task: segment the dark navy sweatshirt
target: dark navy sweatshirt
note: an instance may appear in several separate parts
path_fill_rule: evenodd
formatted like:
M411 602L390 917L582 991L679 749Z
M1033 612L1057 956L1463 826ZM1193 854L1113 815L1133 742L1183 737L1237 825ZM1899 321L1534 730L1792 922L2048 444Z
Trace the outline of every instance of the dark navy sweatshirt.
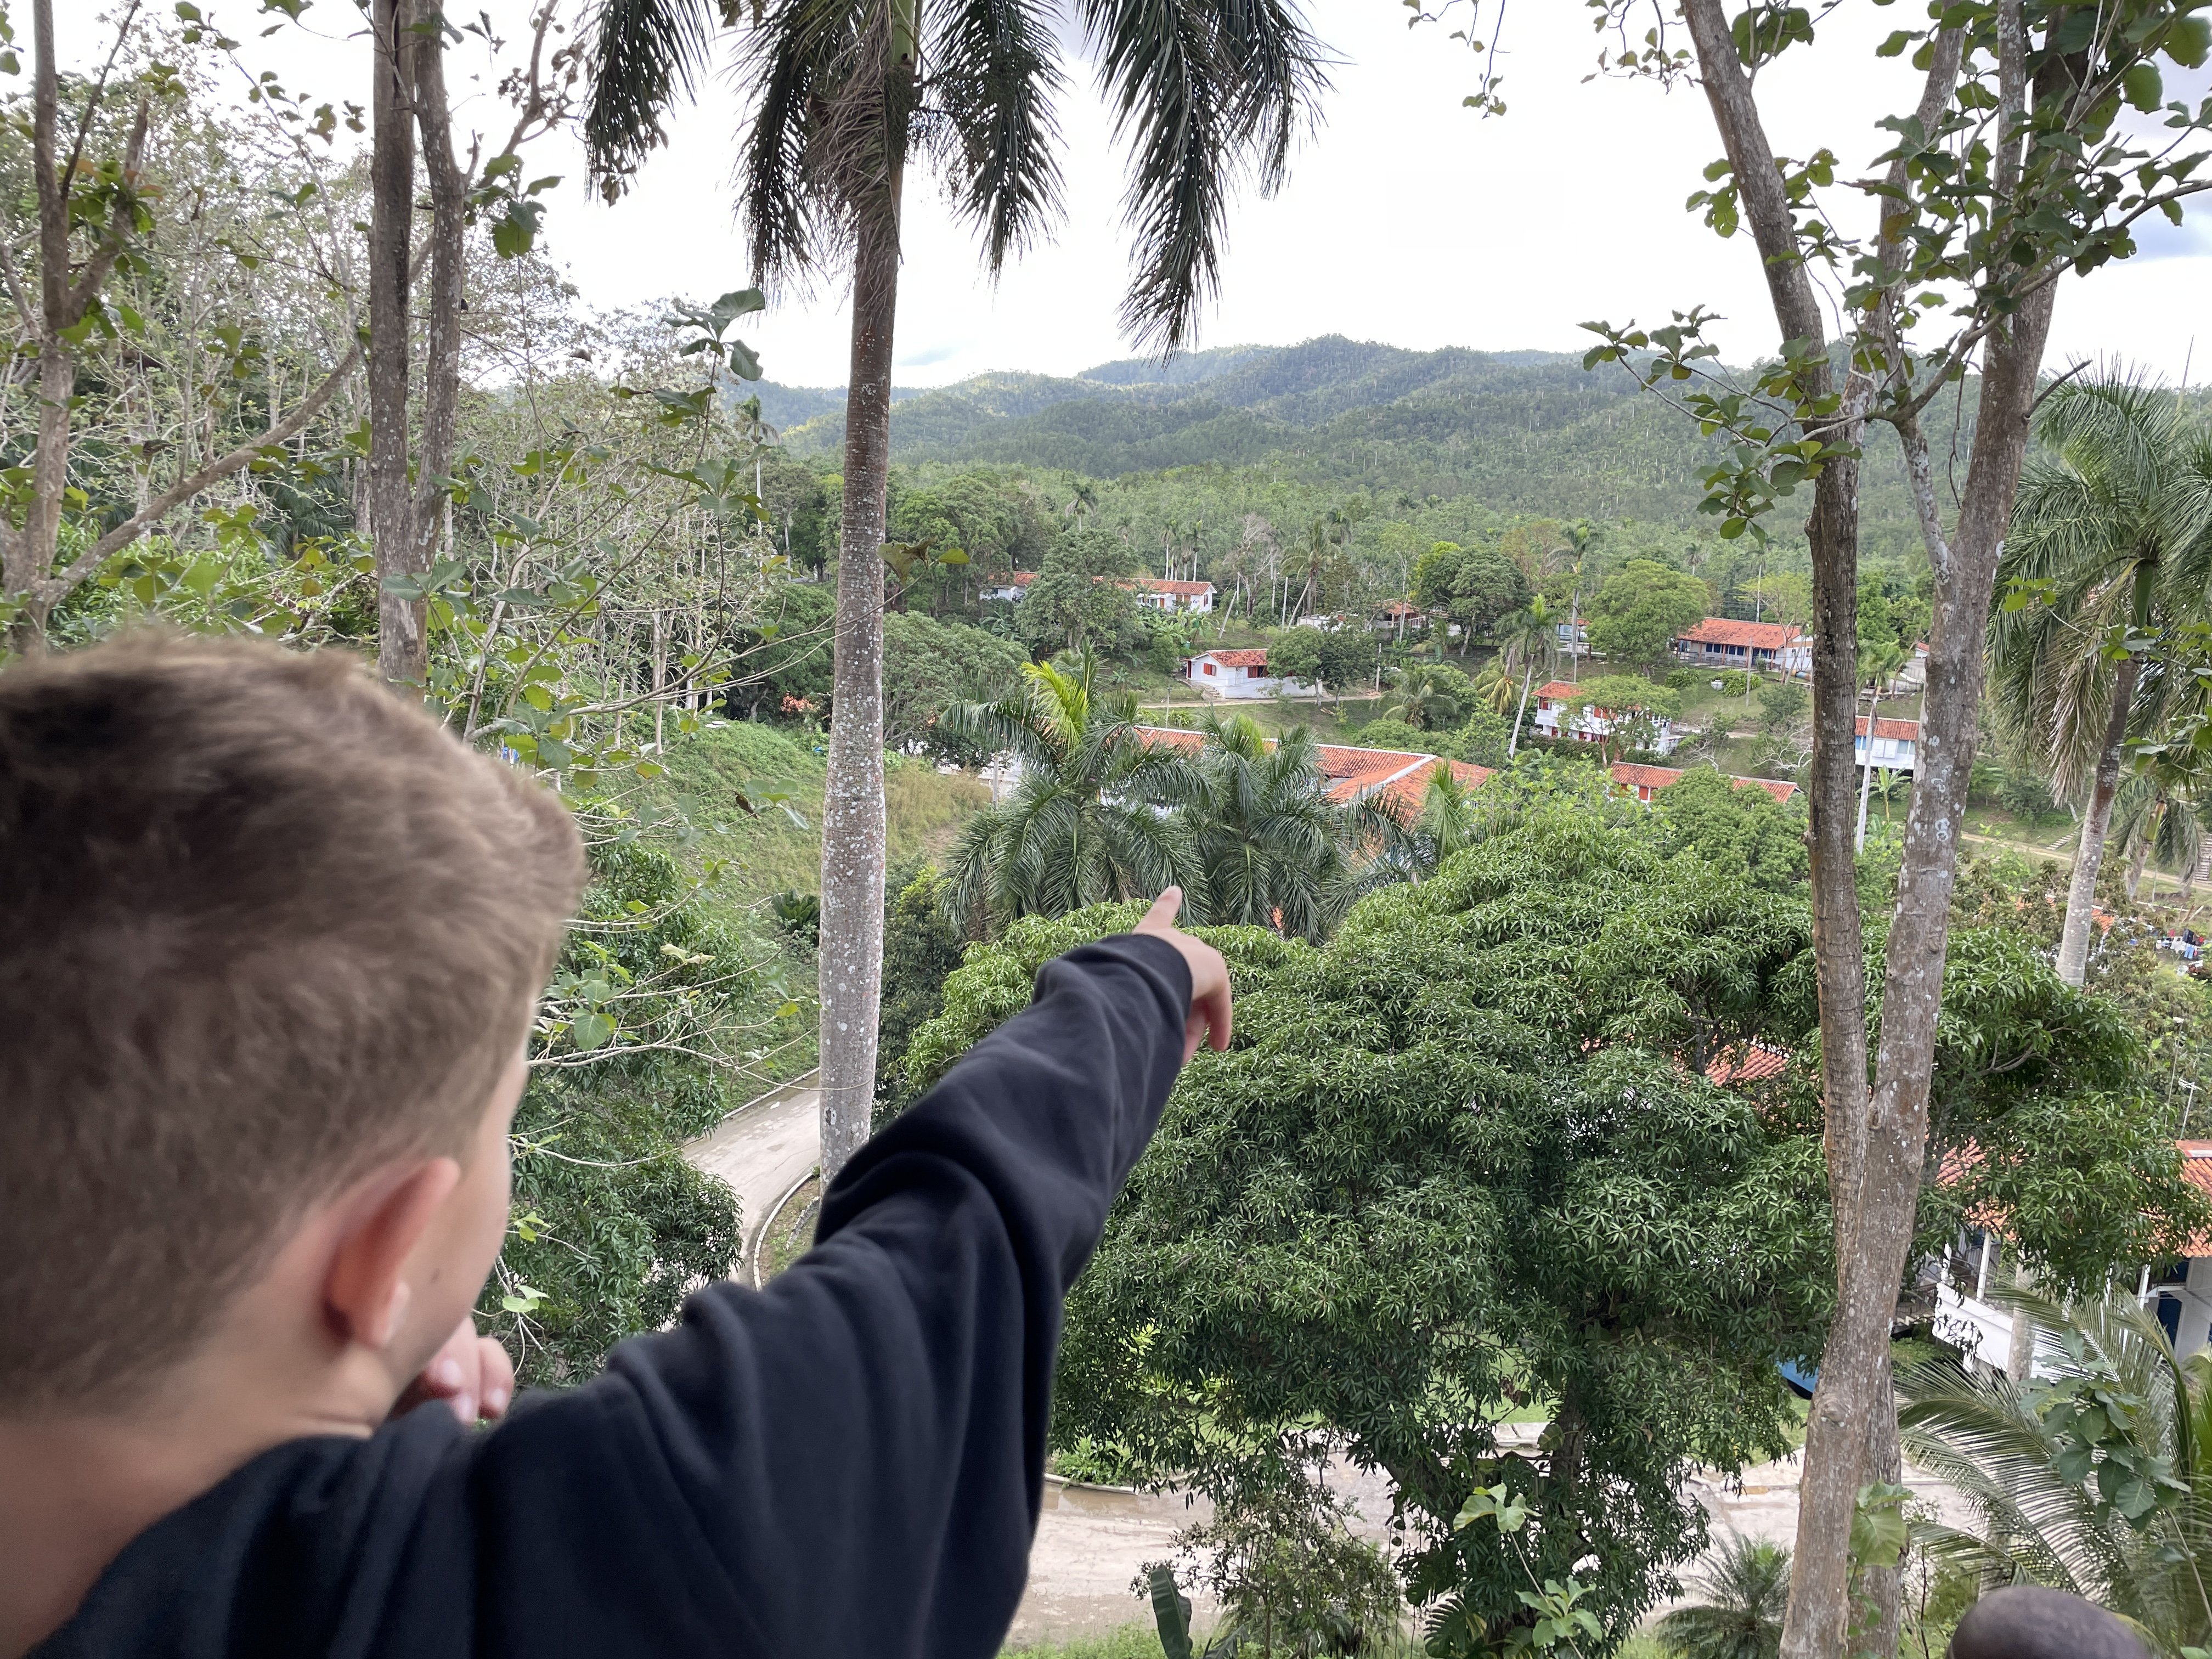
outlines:
M814 1249L760 1291L720 1283L694 1294L675 1328L622 1345L589 1384L522 1397L498 1427L465 1431L442 1405L425 1405L367 1438L317 1437L280 1444L136 1538L35 1659L174 1655L179 1659L436 1659L461 1656L783 1659L986 1659L998 1651L1021 1595L1040 1502L1050 1391L1065 1293L1096 1249L1111 1202L1149 1138L1179 1067L1191 983L1187 965L1164 940L1130 934L1082 948L1044 967L1030 1007L980 1042L930 1094L860 1150L825 1195Z

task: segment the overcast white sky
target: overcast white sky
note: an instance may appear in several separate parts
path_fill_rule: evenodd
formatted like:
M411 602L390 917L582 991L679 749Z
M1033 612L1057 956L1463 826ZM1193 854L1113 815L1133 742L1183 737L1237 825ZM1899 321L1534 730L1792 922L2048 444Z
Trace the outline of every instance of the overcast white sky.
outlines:
M1598 50L1584 8L1559 0L1515 7L1508 18L1504 118L1480 118L1461 106L1476 64L1442 27L1410 29L1395 0L1309 0L1310 22L1340 59L1322 127L1301 146L1287 189L1270 202L1248 193L1236 209L1219 302L1205 319L1200 344L1288 343L1331 331L1413 348L1582 349L1587 319L1655 320L1699 301L1731 319L1721 337L1731 361L1772 348L1774 330L1747 236L1723 243L1680 206L1720 148L1701 94L1604 79L1585 82ZM1066 374L1130 353L1115 325L1128 256L1120 212L1121 155L1081 68L1062 109L1068 215L1055 240L1010 268L994 289L928 183L911 184L896 358L901 385L936 386L992 368ZM729 207L737 100L719 78L682 114L629 198L610 208L586 196L574 148L532 155L526 171L566 175L549 216L546 246L591 302L613 308L678 294L702 300L749 281ZM2212 283L2212 234L2157 224L2137 258L2063 289L2049 361L2117 354L2176 380L2190 360ZM1761 87L1778 149L1801 155L1826 143L1851 167L1879 152L1874 118L1910 104L1910 70L1849 50L1791 54ZM305 15L327 39L250 40L248 0L202 2L261 61L322 95L365 96L365 46L349 0L316 0ZM842 385L847 374L845 296L781 296L749 331L771 380L794 385ZM1823 33L1868 44L1908 19L1866 0L1846 0ZM80 58L94 48L89 18L64 5L65 46ZM522 5L495 0L490 15L519 36ZM2191 381L2212 379L2209 326ZM1864 71L1842 82L1815 72L1840 60ZM483 100L478 119L503 131L498 112Z

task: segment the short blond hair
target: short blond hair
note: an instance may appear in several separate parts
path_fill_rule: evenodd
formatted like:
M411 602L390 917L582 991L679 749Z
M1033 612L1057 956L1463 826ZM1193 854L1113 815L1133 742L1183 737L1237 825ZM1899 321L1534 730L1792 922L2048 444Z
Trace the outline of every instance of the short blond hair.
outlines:
M147 633L0 672L0 1414L122 1403L186 1356L228 1297L258 1272L301 1210L385 1158L464 1148L527 1025L586 873L577 830L556 797L464 745L344 656Z

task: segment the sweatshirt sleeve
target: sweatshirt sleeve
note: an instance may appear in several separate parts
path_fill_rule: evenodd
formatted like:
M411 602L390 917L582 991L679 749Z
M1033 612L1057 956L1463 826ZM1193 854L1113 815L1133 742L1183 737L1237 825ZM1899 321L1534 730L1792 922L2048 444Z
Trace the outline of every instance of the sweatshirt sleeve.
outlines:
M471 1459L479 1651L637 1652L641 1620L659 1651L842 1659L988 1659L998 1652L1023 1590L1040 1498L1051 1388L1066 1291L1097 1248L1109 1206L1153 1130L1180 1066L1190 983L1187 964L1164 940L1126 934L1074 951L1040 971L1033 1005L977 1044L929 1094L860 1150L825 1195L815 1249L760 1292L722 1284L696 1293L673 1330L623 1346L592 1384L516 1413ZM580 1541L549 1562L548 1532Z

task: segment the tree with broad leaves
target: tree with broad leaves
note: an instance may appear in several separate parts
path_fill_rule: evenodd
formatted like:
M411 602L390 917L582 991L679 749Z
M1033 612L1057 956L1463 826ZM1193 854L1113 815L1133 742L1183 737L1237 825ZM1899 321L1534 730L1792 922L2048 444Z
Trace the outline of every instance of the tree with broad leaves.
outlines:
M2166 672L2158 635L2212 611L2212 434L2185 413L2177 397L2129 378L2106 377L2064 384L2049 394L2036 423L2046 453L2029 460L1997 575L2007 594L1989 629L1993 694L2009 734L2025 754L2049 768L2061 795L2077 799L2088 786L2057 962L2062 978L2078 985L2086 975L2095 890L2130 738L2160 727L2178 696L2195 688Z
M884 837L881 689L883 573L892 362L903 179L910 161L935 165L961 217L978 230L994 275L1061 210L1054 100L1065 85L1058 13L1029 0L608 0L600 10L585 139L603 189L616 193L661 137L660 119L707 68L717 28L745 30L738 52L750 108L739 166L740 200L757 274L763 283L804 276L836 259L849 259L853 289L833 727L823 821L821 1073L823 1173L833 1176L866 1135L875 1067ZM1142 342L1170 351L1184 343L1217 280L1234 179L1249 164L1268 191L1284 177L1291 143L1323 88L1319 48L1286 0L1083 0L1073 21L1094 53L1121 131L1134 139L1134 170L1127 199L1138 256L1122 319Z
M2018 491L2058 281L2134 252L2133 226L2153 213L2179 222L2189 198L2212 186L2212 102L2166 99L2162 67L2194 70L2212 54L2212 27L2193 0L2125 0L2099 7L2034 0L1963 0L1891 35L1876 55L1910 57L1922 80L1916 104L1881 121L1891 146L1856 177L1826 145L1795 158L1776 154L1758 77L1786 52L1835 58L1812 9L1760 0L1592 0L1603 73L1693 82L1704 91L1723 151L1690 202L1722 237L1747 229L1778 328L1771 356L1749 377L1722 369L1705 308L1694 304L1657 328L1597 323L1589 363L1616 362L1723 442L1705 483L1723 538L1765 535L1761 520L1807 484L1812 487L1814 750L1808 786L1828 1161L1838 1263L1839 1311L1825 1344L1807 1445L1784 1659L1823 1659L1844 1650L1851 1619L1850 1531L1860 1490L1897 1478L1887 1335L1905 1269L1926 1148L1929 1080L1937 1041L1949 907L1982 702L1984 639L1999 555ZM1853 861L1859 460L1869 420L1896 430L1934 577L1922 744L1887 945L1879 1047L1870 1054L1867 951ZM1948 514L1921 418L1929 404L1979 371L1971 453ZM1865 1575L1880 1611L1870 1640L1877 1654L1894 1652L1899 1622L1895 1572L1876 1568ZM1479 15L1462 33L1487 56L1475 103L1494 114L1499 30ZM1838 192L1871 210L1856 227L1829 209Z

